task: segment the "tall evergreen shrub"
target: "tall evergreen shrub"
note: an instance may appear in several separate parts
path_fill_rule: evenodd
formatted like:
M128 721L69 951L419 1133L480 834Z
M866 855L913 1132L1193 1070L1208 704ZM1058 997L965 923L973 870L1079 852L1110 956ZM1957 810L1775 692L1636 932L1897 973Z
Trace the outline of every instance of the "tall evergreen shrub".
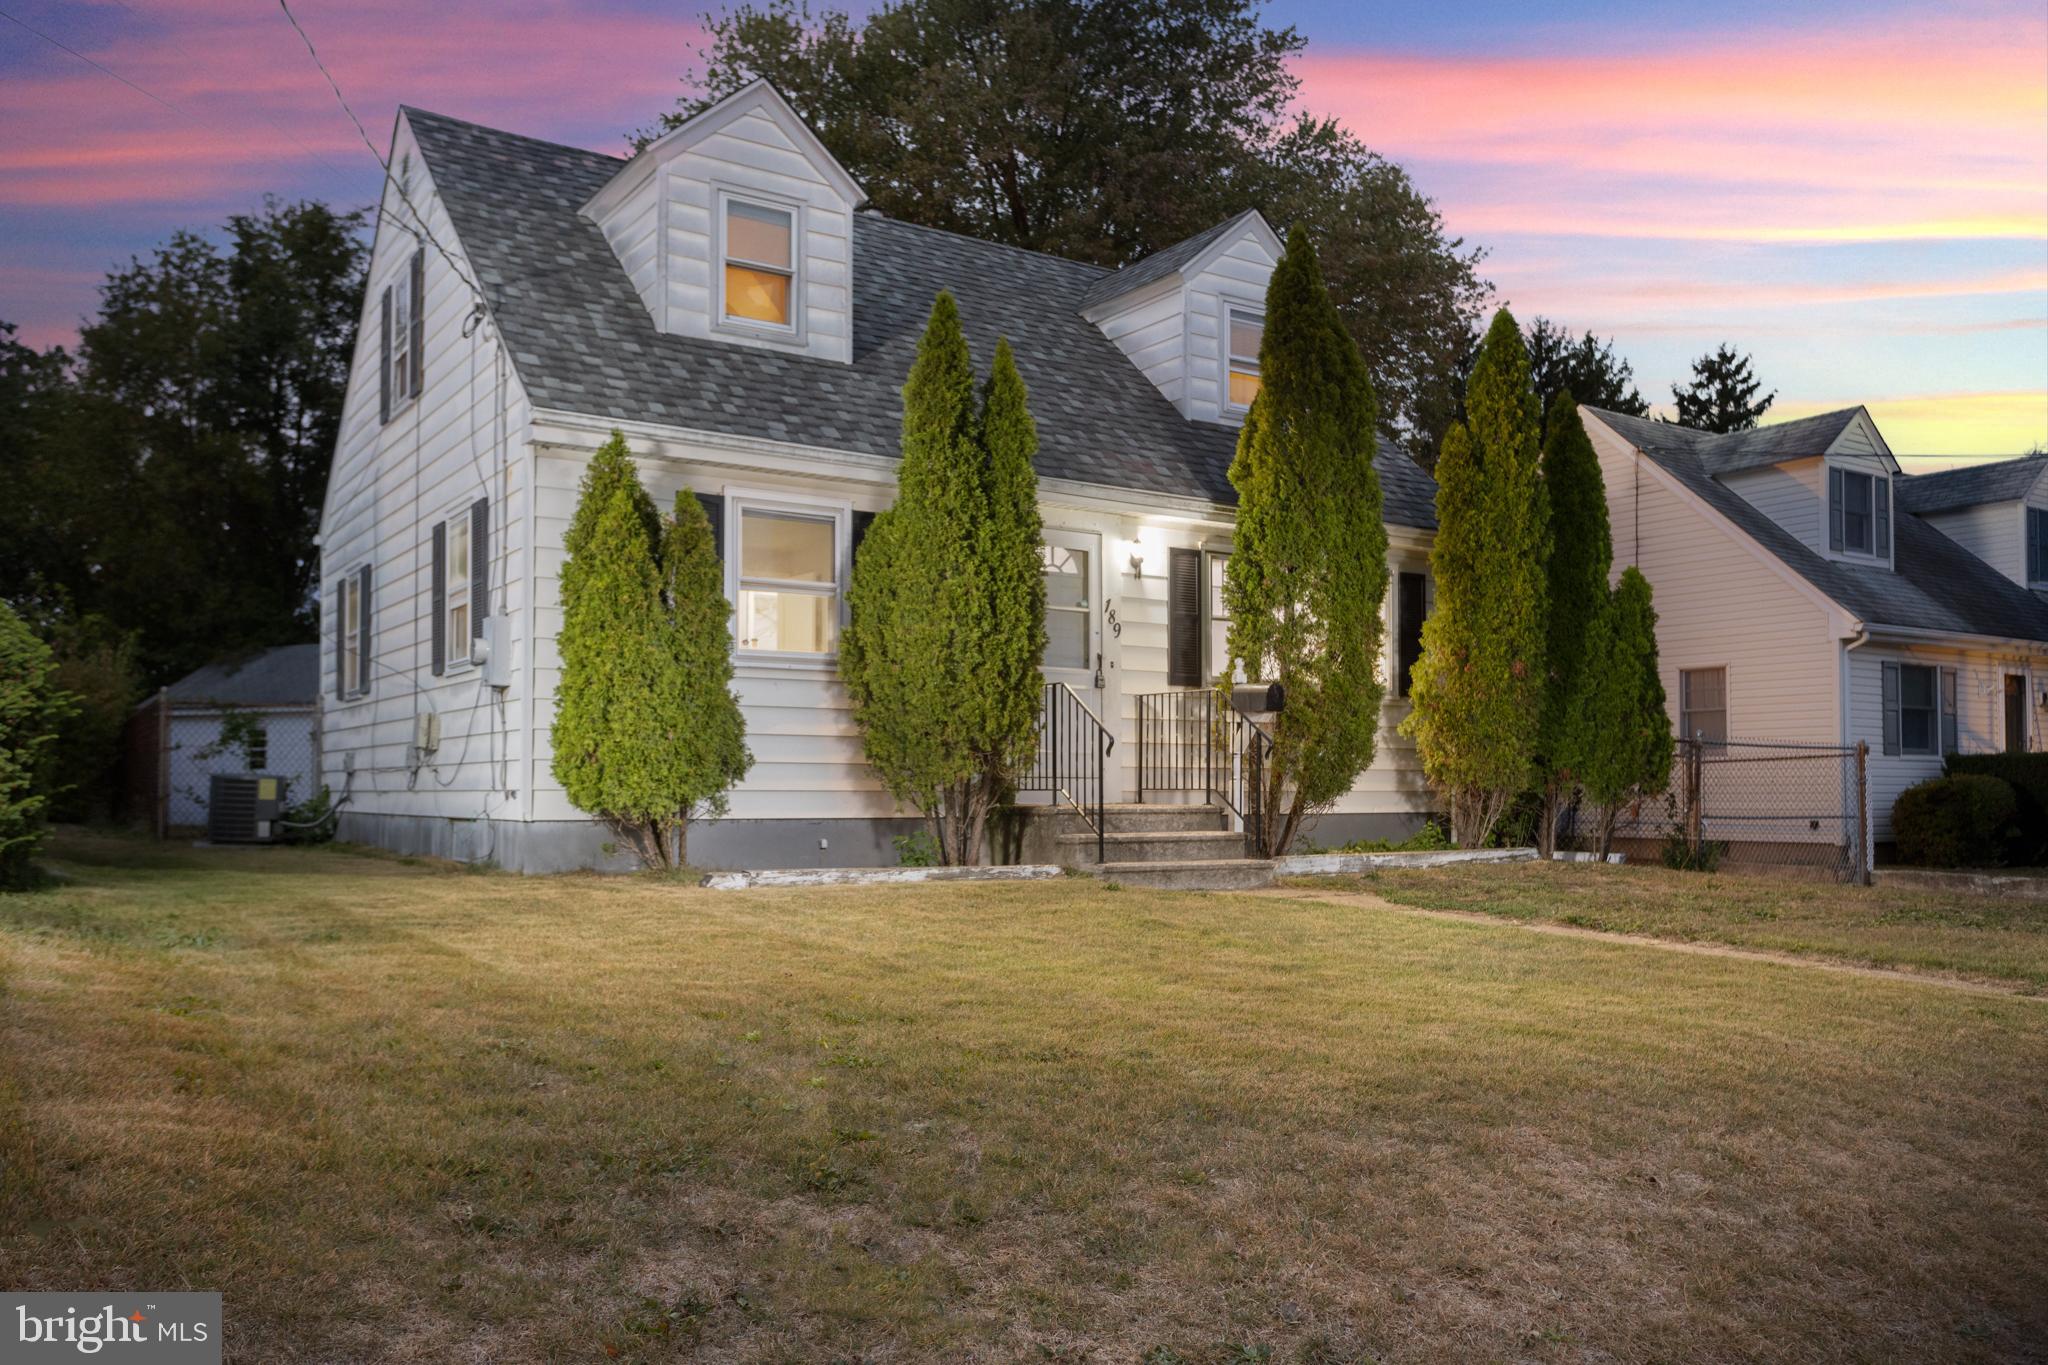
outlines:
M1627 567L1593 626L1587 658L1587 746L1579 780L1587 799L1595 805L1597 850L1603 856L1610 850L1615 822L1623 809L1640 798L1654 798L1669 783L1674 754L1674 737L1660 676L1652 588L1634 565Z
M1608 511L1601 469L1571 393L1562 391L1553 402L1546 423L1542 465L1549 515L1547 677L1536 754L1544 806L1536 828L1537 846L1546 856L1555 850L1558 821L1576 789L1592 735L1588 717L1588 650L1596 621L1607 605L1612 551Z
M54 777L50 751L59 727L70 711L67 696L55 687L53 653L5 602L0 602L0 891L30 886L36 876L33 861L44 839L47 808Z
M686 854L685 827L697 815L723 813L726 792L751 766L737 700L730 691L731 637L722 577L701 505L685 494L664 526L637 475L622 435L617 433L592 456L565 544L567 555L561 574L562 625L556 641L562 662L553 729L553 773L574 805L605 820L648 868L680 867Z
M1416 742L1424 770L1443 801L1459 847L1483 847L1508 804L1531 783L1547 677L1549 514L1540 468L1540 420L1521 331L1506 309L1498 311L1481 346L1468 388L1467 419L1448 430L1436 468L1438 528L1431 555L1437 602L1423 629L1423 652L1410 681L1413 710L1403 726Z
M1307 231L1297 223L1269 283L1260 360L1262 385L1242 429L1230 474L1239 502L1233 549L1224 573L1230 662L1247 677L1283 684L1286 704L1275 720L1263 808L1265 846L1277 855L1291 846L1309 815L1347 793L1373 760L1384 688L1379 672L1384 630L1381 608L1389 578L1381 490L1374 465L1376 406L1369 374L1330 297ZM1226 690L1234 670L1226 668L1217 685Z
M936 298L904 391L904 417L898 499L871 525L856 560L839 660L870 764L890 794L920 812L946 865L978 863L989 811L1004 798L1031 749L1040 695L1038 664L1046 641L1035 474L1036 435L1024 386L1007 343L999 345L987 386L977 399L971 362L955 299L943 291Z

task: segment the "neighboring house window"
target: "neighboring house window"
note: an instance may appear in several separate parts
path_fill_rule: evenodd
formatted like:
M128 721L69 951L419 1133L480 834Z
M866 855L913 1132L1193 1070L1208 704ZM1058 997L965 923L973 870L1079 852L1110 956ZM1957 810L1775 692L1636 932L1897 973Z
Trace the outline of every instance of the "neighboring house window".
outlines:
M1726 667L1680 670L1680 737L1714 743L1725 743L1729 737L1728 725Z
M267 730L261 726L257 726L249 732L245 749L247 766L250 771L260 771L266 767L268 762L267 741Z
M469 595L471 576L471 520L466 512L446 521L447 559L445 582L446 602L445 611L449 661L456 664L467 662L471 637Z
M725 200L723 313L727 320L793 329L795 215L791 211L736 199Z
M1953 670L1938 670L1931 666L1886 662L1882 664L1884 719L1883 747L1886 754L1936 755L1943 732L1941 698L1945 680L1940 674L1952 674ZM1951 716L1954 711L1953 685L1948 687Z
M1428 611L1428 585L1426 574L1401 571L1396 577L1395 664L1396 696L1406 698L1410 695L1413 671L1421 656L1423 627Z
M1262 387L1259 357L1263 333L1263 316L1256 312L1231 307L1227 314L1227 406L1237 409L1248 409Z
M839 622L839 521L835 515L744 507L739 518L737 621L738 648L750 652L826 657L836 651Z
M1041 543L1041 570L1046 592L1047 642L1041 665L1046 668L1079 670L1090 667L1089 649L1091 620L1089 551L1081 548Z
M1830 545L1837 551L1889 558L1891 550L1890 480L1882 476L1841 468L1830 468Z
M419 393L423 382L424 304L424 251L415 251L400 278L384 288L381 301L382 363L380 372L381 420L387 421Z
M2048 583L2048 509L2029 507L2026 512L2028 578L2030 583Z

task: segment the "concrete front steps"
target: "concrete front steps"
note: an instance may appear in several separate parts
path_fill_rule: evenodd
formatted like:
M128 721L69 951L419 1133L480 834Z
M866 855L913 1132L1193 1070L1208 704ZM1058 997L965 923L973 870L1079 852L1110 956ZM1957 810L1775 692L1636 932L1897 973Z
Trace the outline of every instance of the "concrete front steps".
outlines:
M1101 859L1098 863L1098 839L1086 820L1070 808L1020 808L1021 833L1017 850L1019 862L1047 861L1124 885L1177 889L1253 889L1271 884L1274 862L1246 858L1243 834L1230 830L1228 813L1216 805L1114 803L1105 807L1105 833L1100 842Z

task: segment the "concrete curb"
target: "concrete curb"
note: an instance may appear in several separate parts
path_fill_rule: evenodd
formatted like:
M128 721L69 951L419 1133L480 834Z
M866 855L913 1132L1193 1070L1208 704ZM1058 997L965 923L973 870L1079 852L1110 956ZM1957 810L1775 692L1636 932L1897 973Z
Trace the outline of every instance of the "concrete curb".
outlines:
M1065 874L1057 865L1034 865L949 867L834 868L730 871L707 874L700 884L707 889L736 890L757 887L807 887L837 885L909 884L935 882L983 882L1033 880L1059 877Z
M1449 850L1422 852L1354 853L1328 853L1293 855L1277 859L1273 875L1286 876L1342 874L1401 868L1428 868L1461 864L1518 862L1536 860L1539 854L1532 848Z

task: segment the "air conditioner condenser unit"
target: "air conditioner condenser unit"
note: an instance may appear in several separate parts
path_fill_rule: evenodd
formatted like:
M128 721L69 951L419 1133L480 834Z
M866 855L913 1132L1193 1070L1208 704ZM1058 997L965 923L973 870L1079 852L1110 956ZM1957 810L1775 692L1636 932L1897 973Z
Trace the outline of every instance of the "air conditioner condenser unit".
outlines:
M212 774L210 780L208 815L208 839L216 843L273 843L280 833L276 823L283 815L286 783L281 778L256 774Z

